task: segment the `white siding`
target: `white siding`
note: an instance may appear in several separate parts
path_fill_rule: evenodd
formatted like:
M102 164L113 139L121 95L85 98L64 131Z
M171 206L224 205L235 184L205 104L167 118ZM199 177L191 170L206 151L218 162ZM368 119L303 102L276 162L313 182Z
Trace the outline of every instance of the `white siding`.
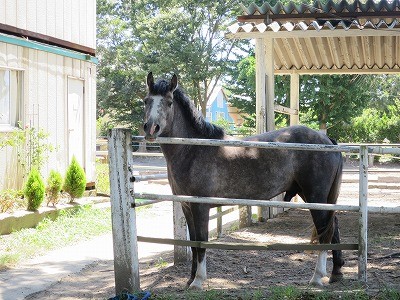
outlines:
M67 94L67 82L68 76L83 78L85 86L85 121L85 148L86 164L85 168L88 181L94 181L95 141L95 109L96 97L95 88L96 68L94 64L41 51L8 44L0 42L0 67L14 68L22 71L24 79L23 88L23 98L24 108L23 125L32 125L49 133L48 141L57 149L49 154L48 164L43 167L42 175L46 178L51 169L56 169L64 175L68 163L68 147L66 122L67 118L66 100ZM17 175L15 169L17 156L14 148L0 149L0 190L4 188L17 188L15 179Z
M95 35L96 33L96 0L39 0L35 1L31 0L19 0L15 1L7 0L0 0L0 23L43 34L92 48L96 47Z

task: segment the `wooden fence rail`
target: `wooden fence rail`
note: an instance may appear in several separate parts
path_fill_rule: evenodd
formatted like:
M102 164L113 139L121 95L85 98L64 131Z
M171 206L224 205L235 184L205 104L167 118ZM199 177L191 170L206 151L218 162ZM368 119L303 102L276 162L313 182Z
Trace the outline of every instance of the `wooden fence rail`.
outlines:
M395 208L372 207L368 208L367 204L368 188L368 154L372 153L385 154L400 154L400 149L391 147L386 145L382 146L358 145L356 146L340 145L292 144L257 142L169 138L157 138L158 143L168 143L210 146L250 147L276 149L287 149L303 151L328 151L352 153L359 153L360 160L359 171L359 206L299 203L288 203L277 201L265 201L246 199L204 198L198 197L143 194L134 194L132 175L132 139L129 129L111 129L109 139L110 181L113 227L115 276L116 284L116 294L120 293L125 289L129 291L135 291L140 289L140 282L138 274L137 245L138 238L136 234L135 221L135 197L174 201L174 223L184 224L184 217L175 215L176 208L175 203L192 201L196 202L226 204L232 205L236 204L298 208L359 211L359 238L358 243L339 246L358 250L358 267L359 281L367 282L367 229L368 211L391 212L398 211L399 207ZM196 246L221 248L222 247L233 247L232 245L224 246L220 243L194 241ZM165 238L162 242L190 245L191 241L174 241ZM183 231L177 234L180 240L186 240L187 234ZM273 246L257 245L265 249L273 249ZM141 240L156 241L152 238L140 237ZM143 141L143 137L132 137L136 141ZM333 245L321 245L332 250ZM306 247L303 245L292 245L289 247ZM316 245L307 245L313 249L317 249ZM130 258L122 257L122 253Z

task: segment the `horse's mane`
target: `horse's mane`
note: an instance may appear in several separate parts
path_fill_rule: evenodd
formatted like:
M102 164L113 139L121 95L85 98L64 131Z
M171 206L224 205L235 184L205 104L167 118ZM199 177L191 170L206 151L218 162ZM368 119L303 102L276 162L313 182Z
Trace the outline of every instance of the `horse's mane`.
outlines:
M173 94L175 103L179 105L183 114L185 118L189 120L194 129L201 135L207 138L216 139L221 139L224 135L224 129L218 126L206 121L202 115L196 108L191 100L187 97L182 89L178 86L175 90ZM168 92L170 87L169 83L165 80L160 80L152 87L152 93L155 94L164 95Z

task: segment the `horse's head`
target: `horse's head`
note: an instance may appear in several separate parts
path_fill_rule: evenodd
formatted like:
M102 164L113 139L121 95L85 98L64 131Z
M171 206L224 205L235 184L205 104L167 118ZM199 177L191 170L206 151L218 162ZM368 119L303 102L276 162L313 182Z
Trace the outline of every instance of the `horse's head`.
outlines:
M174 74L169 82L164 80L161 80L156 83L154 81L153 74L150 72L147 77L148 95L144 98L145 108L144 126L145 138L147 140L153 140L168 130L168 128L172 122L173 112L173 93L177 86L178 80L176 75Z

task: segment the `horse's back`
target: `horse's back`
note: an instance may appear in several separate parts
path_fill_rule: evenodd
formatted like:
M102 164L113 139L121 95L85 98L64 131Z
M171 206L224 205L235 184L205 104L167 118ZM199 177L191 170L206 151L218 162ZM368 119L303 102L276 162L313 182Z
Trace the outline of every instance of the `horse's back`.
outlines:
M305 126L298 125L292 126L273 131L271 131L257 135L247 137L243 140L252 141L272 142L291 143L317 144L334 144L331 139L324 134L309 128Z

